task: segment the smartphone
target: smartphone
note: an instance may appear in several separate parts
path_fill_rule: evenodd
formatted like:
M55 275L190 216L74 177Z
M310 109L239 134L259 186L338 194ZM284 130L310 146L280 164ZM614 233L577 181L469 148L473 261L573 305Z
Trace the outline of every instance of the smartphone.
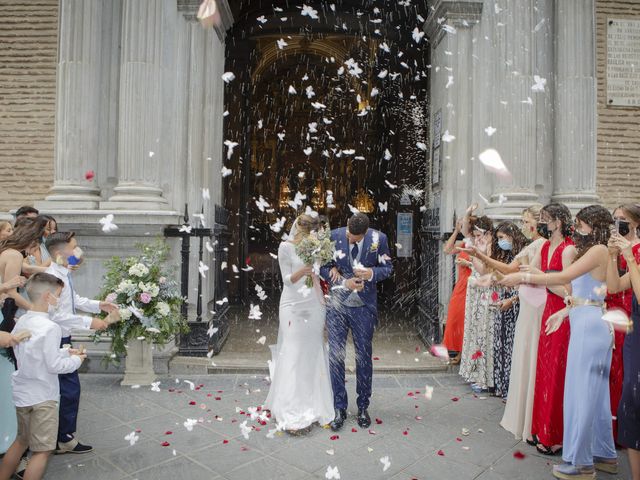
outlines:
M615 220L615 229L616 233L619 233L620 221L619 217L618 219L617 217Z

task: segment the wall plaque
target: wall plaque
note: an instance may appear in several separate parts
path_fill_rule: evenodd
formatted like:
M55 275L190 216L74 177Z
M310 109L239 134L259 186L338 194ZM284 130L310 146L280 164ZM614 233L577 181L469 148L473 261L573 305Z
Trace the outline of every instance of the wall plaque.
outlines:
M634 107L640 107L640 20L607 18L607 105L611 106Z

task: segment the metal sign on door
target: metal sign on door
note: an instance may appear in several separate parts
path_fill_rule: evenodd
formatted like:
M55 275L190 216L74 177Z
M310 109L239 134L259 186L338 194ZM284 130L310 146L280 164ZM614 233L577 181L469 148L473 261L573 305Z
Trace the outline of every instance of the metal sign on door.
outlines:
M413 255L412 241L413 233L413 214L404 212L405 213L398 213L397 218L397 242L402 247L398 247L397 254L398 257L409 258Z

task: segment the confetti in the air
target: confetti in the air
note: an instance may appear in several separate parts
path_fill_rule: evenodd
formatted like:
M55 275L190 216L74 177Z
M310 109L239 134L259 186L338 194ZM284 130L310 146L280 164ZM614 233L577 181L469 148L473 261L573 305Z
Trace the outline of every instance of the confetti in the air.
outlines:
M99 222L102 226L102 231L106 233L110 233L115 231L119 228L118 227L115 223L113 223L114 218L114 214L109 214L99 220Z
M226 84L227 82L227 84L234 80L236 77L234 73L232 72L225 72L221 77Z

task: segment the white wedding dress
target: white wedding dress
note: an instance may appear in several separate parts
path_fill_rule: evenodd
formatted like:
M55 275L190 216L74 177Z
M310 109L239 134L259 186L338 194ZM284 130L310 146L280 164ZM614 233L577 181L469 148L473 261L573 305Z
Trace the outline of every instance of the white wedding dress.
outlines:
M265 404L270 411L281 429L292 430L304 429L316 422L323 426L334 419L333 399L327 351L324 343L325 309L322 291L318 279L314 275L314 288L308 289L305 285L305 276L293 285L290 276L305 265L295 252L295 245L289 242L282 242L279 247L278 258L284 285L280 301L278 338L277 345L271 345L272 359L269 363L271 386Z

